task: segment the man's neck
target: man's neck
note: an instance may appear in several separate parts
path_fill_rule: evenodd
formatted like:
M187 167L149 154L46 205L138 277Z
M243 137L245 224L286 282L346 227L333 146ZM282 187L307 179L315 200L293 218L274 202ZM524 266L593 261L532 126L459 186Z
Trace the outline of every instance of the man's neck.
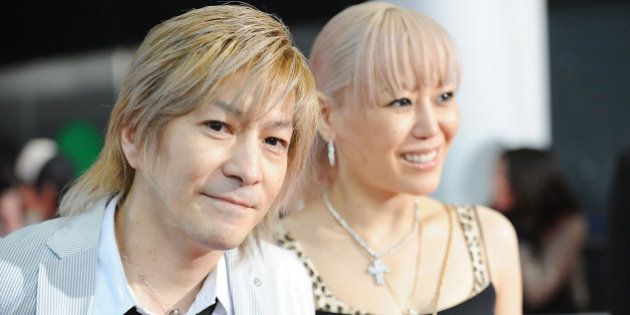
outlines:
M206 276L215 268L223 253L202 248L191 241L163 229L158 217L147 211L148 207L130 195L121 207L116 211L114 224L117 243L127 280L139 304L148 309L162 312L166 309L178 308L184 311L190 307L201 287Z

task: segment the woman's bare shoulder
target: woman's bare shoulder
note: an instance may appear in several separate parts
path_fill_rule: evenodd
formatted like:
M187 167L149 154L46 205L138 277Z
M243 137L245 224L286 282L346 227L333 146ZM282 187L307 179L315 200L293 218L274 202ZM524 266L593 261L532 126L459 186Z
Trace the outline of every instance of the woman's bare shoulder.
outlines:
M509 270L516 270L515 266L519 266L518 243L517 235L513 226L509 220L501 213L493 209L481 206L478 206L478 215L483 235L484 242L490 265L491 270L499 271L493 273L493 278L503 272L512 272Z
M495 210L485 207L478 207L478 215L483 233L491 278L497 292L497 300L495 308L496 314L522 314L522 284L518 244L518 239L514 228L510 221L502 214Z
M516 245L517 241L517 238L515 230L511 222L501 213L493 209L483 206L477 206L480 224L487 242L501 241Z

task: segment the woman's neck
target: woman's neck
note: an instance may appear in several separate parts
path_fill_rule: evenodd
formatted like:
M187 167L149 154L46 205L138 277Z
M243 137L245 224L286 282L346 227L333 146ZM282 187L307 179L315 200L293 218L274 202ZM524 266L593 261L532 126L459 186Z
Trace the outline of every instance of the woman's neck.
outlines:
M392 239L399 239L413 227L415 212L414 201L416 197L412 195L381 190L364 186L352 185L342 180L337 180L332 184L327 193L332 206L349 224L353 230L365 237L368 242L372 244L380 243L375 240L382 240L386 244Z

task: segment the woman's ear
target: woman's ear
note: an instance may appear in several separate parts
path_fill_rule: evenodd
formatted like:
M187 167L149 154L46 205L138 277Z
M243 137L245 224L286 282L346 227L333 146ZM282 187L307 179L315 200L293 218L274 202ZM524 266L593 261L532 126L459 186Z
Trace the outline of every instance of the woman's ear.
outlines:
M320 109L320 117L318 125L318 131L319 133L325 141L334 141L335 137L335 132L331 122L331 117L333 108L329 99L322 93L318 91L318 97Z
M122 130L120 142L123 153L126 159L129 164L134 170L138 168L140 152L140 142L134 130L130 128L126 127Z

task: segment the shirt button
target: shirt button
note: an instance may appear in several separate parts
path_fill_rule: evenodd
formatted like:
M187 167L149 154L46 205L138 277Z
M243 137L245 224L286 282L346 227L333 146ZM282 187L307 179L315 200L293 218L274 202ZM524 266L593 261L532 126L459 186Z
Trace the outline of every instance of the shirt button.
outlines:
M262 282L259 278L255 278L254 281L253 281L256 286L259 287L262 285Z

